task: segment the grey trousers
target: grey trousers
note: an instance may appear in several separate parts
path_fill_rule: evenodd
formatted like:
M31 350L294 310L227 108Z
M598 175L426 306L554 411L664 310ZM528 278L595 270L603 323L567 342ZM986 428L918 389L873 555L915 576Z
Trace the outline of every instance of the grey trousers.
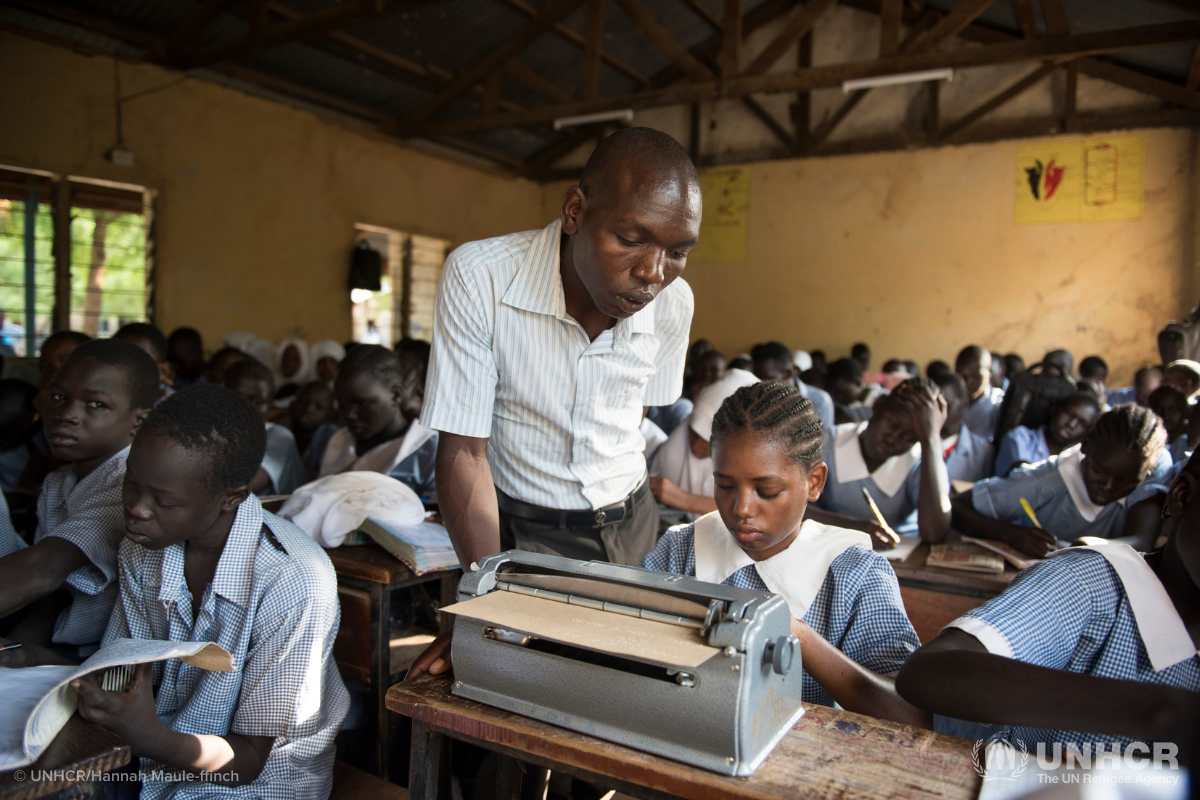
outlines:
M528 521L506 514L502 509L499 514L501 550L517 549L581 560L603 561L626 565L639 566L643 557L654 547L657 541L659 518L658 508L652 493L647 492L634 505L630 516L617 523L599 528L594 527L566 528Z

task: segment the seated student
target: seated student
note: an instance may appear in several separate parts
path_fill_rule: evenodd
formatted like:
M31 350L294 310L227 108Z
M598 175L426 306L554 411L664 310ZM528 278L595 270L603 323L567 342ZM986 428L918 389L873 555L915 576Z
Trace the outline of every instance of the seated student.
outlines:
M815 350L810 353L811 367L800 374L800 379L803 384L824 390L826 386L826 379L827 361L825 352L821 350ZM730 362L729 367L733 369L734 363ZM739 367L751 371L748 367Z
M38 390L23 381L15 379L0 380L0 488L5 493L14 493L22 484L22 478L32 459L42 460L42 455L34 444L34 437L39 429L34 403Z
M729 367L723 355L715 349L698 358L691 374L690 391L689 399L694 403L703 389L720 379L726 372Z
M1004 356L1006 379L1010 382L1025 371L1026 366L1024 361L1017 353L1009 353Z
M1101 356L1092 355L1084 358L1079 365L1079 375L1081 379L1097 381L1102 387L1106 384L1108 373L1108 365Z
M1200 607L1200 459L1192 457L1168 495L1162 515L1179 523L1164 548L1144 557L1128 547L1117 545L1064 551L1021 572L1003 593L956 620L910 658L895 681L900 694L918 707L960 719L1010 726L1008 739L1035 753L1038 744L1070 743L1125 747L1134 742L1193 742L1200 703L1200 637L1195 624Z
M928 379L933 380L940 375L953 372L953 370L948 363L939 359L935 359L926 365L925 374Z
M323 381L332 389L338 373L338 366L345 357L346 352L343 346L332 340L322 340L315 343L310 350L310 355L313 365L315 379Z
M966 427L962 418L967 405L967 390L962 378L955 373L949 372L935 378L933 382L938 386L947 406L946 420L941 429L942 444L948 480L975 482L991 476L993 471L994 451L992 444Z
M753 346L751 353L753 367L752 371L761 381L778 381L795 383L802 395L811 400L822 420L822 424L829 428L834 425L835 408L832 398L825 390L805 384L795 373L791 352L780 342L770 342Z
M1149 397L1149 408L1161 419L1167 434L1167 450L1174 464L1187 460L1191 449L1188 430L1191 409L1183 392L1171 385L1164 385L1155 390Z
M247 354L240 350L230 347L225 347L215 353L209 361L203 382L215 386L224 385L226 371L234 364L249 358Z
M100 640L117 594L117 549L126 527L120 505L126 455L134 435L157 398L159 373L152 358L129 342L112 339L91 341L76 349L59 371L51 387L46 429L52 454L70 464L46 477L37 508L38 525L33 546L0 559L0 618L49 596L65 585L68 602L64 608L59 596L32 607L13 637L27 643L53 644L57 649L75 656L88 656Z
M167 359L170 363L173 373L173 388L177 391L192 385L204 382L204 377L207 366L204 356L202 336L194 328L181 327L174 330L167 338Z
M969 404L964 414L964 422L970 430L991 442L994 434L1005 392L991 385L991 353L984 348L977 345L972 345L963 349L956 358L954 370L963 380L968 390Z
M49 388L62 365L74 350L92 338L81 332L67 330L53 333L43 341L38 357L38 368L41 378L41 382L34 404L38 414L44 417L49 403Z
M1174 386L1182 391L1190 402L1194 402L1200 392L1200 363L1188 360L1177 360L1167 365L1163 373L1163 383Z
M711 425L716 510L691 524L670 529L642 562L642 567L696 577L704 581L783 595L793 615L792 633L800 639L803 701L834 705L875 717L929 727L930 718L895 695L892 678L919 642L904 610L895 574L884 558L872 551L868 535L804 519L806 506L821 494L827 475L822 459L822 424L813 406L793 384L772 382L744 386L723 402Z
M946 401L931 382L919 378L906 381L890 394L877 401L872 419L862 423L847 423L825 431L823 445L828 473L825 489L816 503L817 507L863 520L874 521L875 517L863 491L868 491L889 526L901 533L918 532L924 541L935 543L945 540L950 525L949 482L943 457L943 445L940 432L946 420Z
M319 472L321 459L329 440L339 427L332 423L335 411L335 400L333 392L323 381L316 380L308 383L300 391L288 409L290 426L305 469L312 481Z
M170 363L168 359L168 343L166 338L156 326L148 323L130 323L120 328L112 337L128 341L138 346L155 360L160 373L159 401L160 401L174 392Z
M650 489L656 500L665 506L686 512L688 519L693 520L717 509L713 497L713 470L709 441L714 417L723 402L738 389L759 382L753 374L742 370L729 370L723 377L703 389L686 424L678 426L659 449L650 465L649 476Z
M280 385L274 398L287 404L311 378L312 372L309 347L304 340L296 338L283 339L279 346L277 372L280 377Z
M991 354L991 387L1003 390L1007 389L1009 382L1006 377L1006 366L1002 354L993 351Z
M1042 362L1044 374L1055 375L1062 377L1073 378L1074 368L1074 360L1072 354L1063 348L1047 352L1043 357Z
M1058 540L1070 542L1082 539L1126 539L1145 550L1152 545L1160 527L1159 513L1165 477L1172 464L1165 451L1166 433L1160 421L1150 410L1134 405L1122 405L1102 415L1082 443L1032 466L1015 471L1005 478L993 478L977 483L970 493L953 498L955 529L968 535L1001 541L1028 555L1039 557L1056 548ZM1041 527L1034 527L1020 500L1028 501Z
M1135 373L1134 385L1129 387L1107 390L1107 401L1113 406L1135 402L1148 408L1149 395L1163 383L1163 371L1161 367L1155 366L1144 366Z
M1076 388L1078 393L1091 397L1096 400L1102 410L1108 410L1107 396L1106 391L1102 383L1093 379L1080 378L1076 383Z
M728 362L727 369L739 369L746 371L753 372L753 362L749 355L745 354L741 354Z
M297 487L309 481L303 466L293 433L282 425L268 421L274 389L274 378L270 368L253 358L248 358L232 365L226 372L224 385L246 399L262 416L266 431L267 439L266 451L260 469L251 481L251 491L260 496L291 494Z
M1101 415L1101 404L1091 395L1079 393L1067 396L1052 406L1049 421L1035 430L1024 426L1018 426L1009 431L1001 442L996 460L996 477L1007 477L1013 469L1028 464L1035 464L1081 443L1094 426Z
M405 336L395 344L395 353L402 363L412 367L417 367L423 370L427 370L431 355L431 344L426 341Z
M149 416L130 453L124 488L125 539L120 550L120 594L103 638L105 643L121 638L158 641L214 641L231 653L233 672L206 672L174 660L138 666L125 692L104 691L97 673L74 681L81 716L118 734L143 761L141 798L266 797L326 798L331 789L335 737L350 703L332 655L340 615L336 575L323 549L295 525L264 511L248 488L266 449L261 417L244 400L224 387L196 386L165 401ZM192 782L172 782L172 777L186 771L196 776Z
M835 404L835 423L840 424L846 422L860 422L870 418L874 404L885 393L881 386L874 384L868 385L864 383L861 362L852 358L842 358L831 363L827 370L827 386Z
M863 372L868 371L870 366L871 354L869 346L862 342L854 344L851 349L851 358L860 364Z
M335 387L338 408L345 425L330 438L320 463L320 477L356 470L377 472L392 476L408 486L422 498L433 497L436 492L434 469L438 438L437 432L416 422L423 404L425 375L420 368L405 368L391 351L381 346L360 344L351 350L341 364Z

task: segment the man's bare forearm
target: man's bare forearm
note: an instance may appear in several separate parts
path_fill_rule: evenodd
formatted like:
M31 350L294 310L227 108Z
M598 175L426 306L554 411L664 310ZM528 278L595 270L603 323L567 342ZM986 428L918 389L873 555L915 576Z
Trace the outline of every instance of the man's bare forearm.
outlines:
M436 480L439 509L460 561L464 568L500 551L499 516L495 490L487 458L487 439L440 433L436 460Z

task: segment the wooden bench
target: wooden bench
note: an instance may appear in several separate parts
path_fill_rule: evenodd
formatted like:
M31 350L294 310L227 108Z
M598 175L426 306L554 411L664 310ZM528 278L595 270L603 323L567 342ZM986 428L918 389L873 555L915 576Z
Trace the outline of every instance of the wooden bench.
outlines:
M402 787L358 769L340 761L336 761L333 770L333 782L329 800L408 800L408 791Z

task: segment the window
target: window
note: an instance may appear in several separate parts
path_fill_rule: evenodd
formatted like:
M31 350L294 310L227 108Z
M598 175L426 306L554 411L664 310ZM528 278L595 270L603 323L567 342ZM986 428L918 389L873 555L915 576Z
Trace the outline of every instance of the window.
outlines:
M411 234L371 225L360 224L356 226L357 243L364 243L380 254L382 263L381 292L355 289L351 291L353 338L357 342L378 343L391 348L405 336L428 341L432 339L434 303L438 278L450 244L447 240Z
M94 337L107 337L128 322L149 320L152 312L150 228L153 195L142 187L10 167L0 167L0 307L5 313L0 325L0 335L7 353L33 357L48 334L68 328L82 331Z

